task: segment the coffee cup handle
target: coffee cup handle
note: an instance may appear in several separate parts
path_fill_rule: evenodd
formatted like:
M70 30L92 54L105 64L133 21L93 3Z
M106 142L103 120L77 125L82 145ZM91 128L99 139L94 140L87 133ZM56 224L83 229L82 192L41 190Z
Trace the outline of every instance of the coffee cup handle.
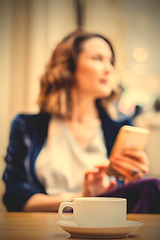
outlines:
M73 219L73 213L70 217L66 217L63 213L64 208L67 207L72 207L70 208L74 209L74 202L62 202L59 207L58 213L59 217L63 220L72 221Z

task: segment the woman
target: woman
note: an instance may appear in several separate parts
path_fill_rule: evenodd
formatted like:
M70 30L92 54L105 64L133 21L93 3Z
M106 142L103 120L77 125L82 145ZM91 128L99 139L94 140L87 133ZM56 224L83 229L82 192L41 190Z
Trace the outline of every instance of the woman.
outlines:
M141 192L133 204L132 193L136 192L135 185L135 180L142 178L148 170L148 159L144 152L134 151L127 149L123 155L117 155L110 159L113 168L123 175L124 181L124 185L119 187L120 180L108 176L106 172L109 166L108 158L116 136L120 127L125 124L130 124L127 120L122 122L116 122L111 119L105 111L104 107L113 89L112 75L114 70L114 52L111 43L101 35L89 33L81 30L77 30L66 37L58 44L54 51L44 74L41 79L41 87L38 102L40 109L40 113L36 115L18 115L14 120L12 124L9 144L6 158L7 166L3 178L6 184L6 191L4 197L4 201L9 211L57 211L59 204L63 201L70 201L77 196L111 196L126 197L128 201L128 212L149 211L140 207L136 210L138 201L141 197ZM129 198L124 191L129 188L131 192ZM157 188L157 180L153 179L153 185ZM141 180L139 184L142 185L147 184Z

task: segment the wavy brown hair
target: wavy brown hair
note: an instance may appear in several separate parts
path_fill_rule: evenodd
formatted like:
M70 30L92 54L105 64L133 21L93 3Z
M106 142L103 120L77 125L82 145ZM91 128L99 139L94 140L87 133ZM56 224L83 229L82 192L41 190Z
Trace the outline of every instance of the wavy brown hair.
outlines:
M103 38L101 39L105 40L110 47L112 52L112 58L111 62L114 66L115 58L113 48L109 40L99 34L94 33L90 33L80 29L73 32L65 37L56 47L52 54L49 62L46 68L45 72L42 76L40 80L40 91L39 96L37 101L40 108L40 112L45 113L53 114L61 118L70 118L72 108L72 104L70 96L70 92L72 87L75 83L74 77L74 73L76 68L77 60L79 54L82 50L83 43L87 40L96 37Z

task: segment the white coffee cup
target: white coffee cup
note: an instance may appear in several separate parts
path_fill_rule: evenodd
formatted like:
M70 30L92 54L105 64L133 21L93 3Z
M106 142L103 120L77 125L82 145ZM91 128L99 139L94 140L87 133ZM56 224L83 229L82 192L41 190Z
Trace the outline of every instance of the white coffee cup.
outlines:
M73 202L62 202L59 207L58 214L61 220L73 221L75 223L79 225L85 226L102 227L118 226L124 224L126 221L126 206L127 202L126 199L122 198L102 197L84 197L80 198L74 198ZM69 217L63 214L63 210L67 207L71 207L73 209L73 213Z

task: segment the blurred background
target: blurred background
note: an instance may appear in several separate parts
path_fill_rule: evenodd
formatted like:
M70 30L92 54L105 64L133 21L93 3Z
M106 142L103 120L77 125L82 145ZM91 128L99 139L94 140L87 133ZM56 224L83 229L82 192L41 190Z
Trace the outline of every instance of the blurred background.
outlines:
M120 111L128 115L132 114L136 105L142 106L145 111L152 108L153 103L155 99L160 93L160 28L160 0L54 0L0 0L0 110L1 114L0 121L0 174L2 175L4 167L4 157L6 153L11 121L16 114L20 112L37 112L36 100L39 89L39 79L50 56L51 52L58 42L66 34L74 30L79 26L87 30L103 34L111 40L115 49L116 55L116 66L119 77L124 90L120 100ZM160 174L152 170L156 175Z

